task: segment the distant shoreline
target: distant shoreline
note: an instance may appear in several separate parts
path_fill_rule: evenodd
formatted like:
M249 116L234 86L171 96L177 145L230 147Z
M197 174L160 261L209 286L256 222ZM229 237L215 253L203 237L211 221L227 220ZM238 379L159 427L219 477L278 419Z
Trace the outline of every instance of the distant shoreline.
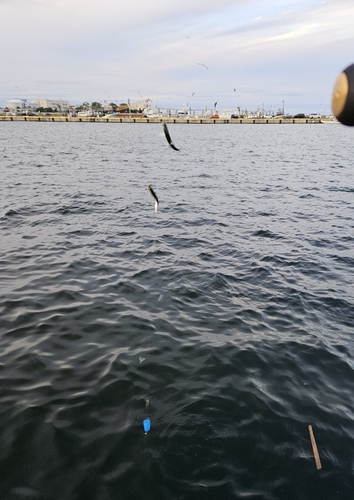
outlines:
M64 122L87 123L172 123L195 124L296 124L317 124L325 122L329 120L318 119L302 118L298 119L294 118L271 118L267 119L255 118L243 118L239 119L223 118L214 119L208 118L173 118L161 117L149 118L128 116L126 117L88 117L44 116L18 116L0 115L0 121L17 122ZM329 121L331 124L336 122Z

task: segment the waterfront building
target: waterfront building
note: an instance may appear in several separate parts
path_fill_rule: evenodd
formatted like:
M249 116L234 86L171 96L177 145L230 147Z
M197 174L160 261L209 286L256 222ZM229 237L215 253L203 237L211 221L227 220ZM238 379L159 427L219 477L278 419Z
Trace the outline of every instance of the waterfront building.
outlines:
M37 104L38 107L43 108L52 108L53 110L62 111L67 111L70 109L70 105L68 101L65 101L61 99L57 100L49 99L37 99L33 101L33 102Z
M27 99L22 99L14 98L16 99L7 100L6 103L6 107L9 111L11 113L21 113L32 112L36 111L37 107L38 107L36 103L34 102L27 102Z

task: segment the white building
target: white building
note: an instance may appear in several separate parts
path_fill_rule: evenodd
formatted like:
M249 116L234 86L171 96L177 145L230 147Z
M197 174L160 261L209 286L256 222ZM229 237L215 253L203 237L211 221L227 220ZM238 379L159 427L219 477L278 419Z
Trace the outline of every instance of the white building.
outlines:
M23 113L36 111L38 105L34 102L27 102L27 99L19 99L15 98L17 99L13 99L6 101L6 107L9 111L11 113Z
M6 108L10 109L8 110L14 112L18 111L19 112L24 111L26 110L27 100L25 99L13 99L6 101Z
M53 110L62 111L66 111L70 109L70 105L68 101L61 100L61 99L57 100L47 99L40 99L32 101L39 107L44 108L52 108Z

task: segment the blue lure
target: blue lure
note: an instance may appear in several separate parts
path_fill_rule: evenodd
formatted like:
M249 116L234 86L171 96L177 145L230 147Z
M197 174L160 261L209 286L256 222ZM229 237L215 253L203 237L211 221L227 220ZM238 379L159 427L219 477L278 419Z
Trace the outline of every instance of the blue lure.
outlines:
M150 429L150 419L148 418L143 421L144 432L145 430L146 434Z

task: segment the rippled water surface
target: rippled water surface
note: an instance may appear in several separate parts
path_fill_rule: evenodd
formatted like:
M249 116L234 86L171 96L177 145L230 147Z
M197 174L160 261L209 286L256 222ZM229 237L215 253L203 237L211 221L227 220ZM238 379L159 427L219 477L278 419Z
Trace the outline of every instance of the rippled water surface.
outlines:
M168 147L160 124L26 123L0 123L1 181L0 196L0 493L1 499L76 500L229 500L301 500L354 499L354 210L354 131L338 125L169 125L169 130L179 153ZM307 425L312 424L323 469L316 468ZM160 210L154 214L154 202L145 185L150 182L160 200ZM151 430L145 434L142 422L150 417Z

